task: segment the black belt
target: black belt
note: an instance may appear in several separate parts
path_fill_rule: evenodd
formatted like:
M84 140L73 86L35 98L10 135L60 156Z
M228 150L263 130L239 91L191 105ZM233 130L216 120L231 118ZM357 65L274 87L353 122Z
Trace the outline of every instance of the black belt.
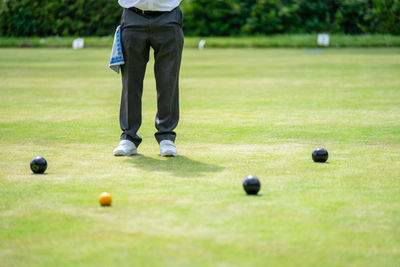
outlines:
M165 11L148 11L139 9L135 7L130 7L129 9L134 12L138 14L147 15L157 15L167 12Z

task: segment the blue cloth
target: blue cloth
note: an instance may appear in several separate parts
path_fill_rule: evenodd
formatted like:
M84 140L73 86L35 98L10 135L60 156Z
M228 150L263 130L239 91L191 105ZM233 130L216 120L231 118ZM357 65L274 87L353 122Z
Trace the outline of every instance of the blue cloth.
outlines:
M119 25L116 30L115 32L113 45L110 58L109 67L117 73L119 73L121 66L125 64L124 59L122 51L121 32L121 26Z

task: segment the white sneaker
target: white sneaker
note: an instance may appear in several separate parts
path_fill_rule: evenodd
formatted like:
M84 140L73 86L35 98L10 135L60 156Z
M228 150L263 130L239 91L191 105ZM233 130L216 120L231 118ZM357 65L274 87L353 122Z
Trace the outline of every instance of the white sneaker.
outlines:
M177 156L177 150L175 145L173 141L169 140L164 140L160 142L160 156L166 157L169 156Z
M128 140L121 140L119 144L114 150L113 152L114 156L128 156L132 155L137 154L137 149L134 143Z

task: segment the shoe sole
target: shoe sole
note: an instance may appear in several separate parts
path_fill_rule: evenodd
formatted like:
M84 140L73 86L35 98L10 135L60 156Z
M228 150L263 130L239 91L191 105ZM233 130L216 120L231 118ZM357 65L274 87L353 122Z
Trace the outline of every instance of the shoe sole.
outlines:
M128 156L135 155L137 154L137 150L134 151L130 152L132 153L117 152L114 152L114 156L120 157L121 156Z
M163 153L160 153L160 156L167 157L175 157L177 156L177 152L169 151L167 151Z

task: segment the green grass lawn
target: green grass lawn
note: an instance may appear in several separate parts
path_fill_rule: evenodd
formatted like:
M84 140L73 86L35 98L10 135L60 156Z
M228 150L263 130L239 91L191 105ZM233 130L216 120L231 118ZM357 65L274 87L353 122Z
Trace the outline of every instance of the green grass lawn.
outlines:
M206 48L225 48L230 47L241 48L245 47L272 48L280 47L293 48L317 48L317 34L276 34L278 35L256 36L230 37L201 37L185 36L185 48L197 48L200 40L206 40ZM330 47L338 48L349 47L400 47L400 36L393 35L371 34L354 35L336 34L330 34ZM73 40L77 37L0 37L0 48L9 47L37 47L57 48L55 47L71 48ZM83 37L85 42L85 47L90 48L111 48L113 43L113 35L100 37Z
M177 130L177 145L180 156L176 158L161 158L153 135L156 106L156 93L151 59L148 68L143 99L143 123L140 133L144 140L139 149L140 155L126 158L112 156L112 150L118 144L120 132L118 119L121 81L119 76L108 69L109 49L0 49L0 266L400 266L400 48L388 49L330 49L321 54L307 54L304 49L185 49L181 74L181 120ZM262 184L260 195L255 197L246 196L240 184L247 174L258 175ZM49 165L45 175L32 175L29 166L30 160L37 155L45 156ZM312 163L311 150L321 146L327 148L331 156L326 164ZM101 208L96 199L103 190L113 195L113 205L109 208Z

